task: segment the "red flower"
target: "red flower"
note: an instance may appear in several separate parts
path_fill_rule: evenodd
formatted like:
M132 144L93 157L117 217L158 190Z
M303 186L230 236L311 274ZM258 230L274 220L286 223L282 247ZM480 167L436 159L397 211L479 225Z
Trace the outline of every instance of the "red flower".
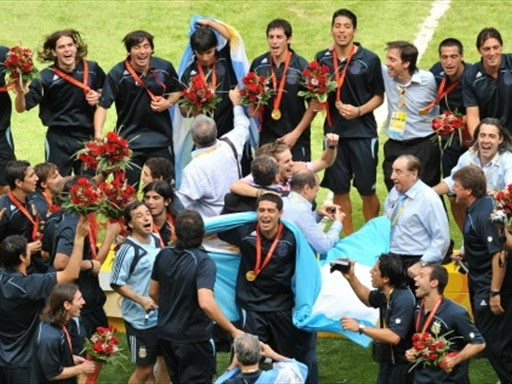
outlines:
M329 71L329 69L326 65L322 65L316 61L311 61L302 73L302 83L306 90L307 91L299 91L298 95L307 99L315 98L322 102L327 100L328 93L336 89L337 85L335 81L332 81Z

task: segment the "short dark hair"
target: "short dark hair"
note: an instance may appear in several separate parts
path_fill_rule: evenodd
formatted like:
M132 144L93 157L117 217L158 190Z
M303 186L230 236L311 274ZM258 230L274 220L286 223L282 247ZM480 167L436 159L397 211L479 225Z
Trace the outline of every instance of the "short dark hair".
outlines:
M202 243L205 231L203 219L197 211L189 209L185 209L176 216L175 226L176 236L176 248L181 249L198 248Z
M439 294L443 294L448 282L448 273L446 269L446 268L439 264L430 264L425 267L427 267L431 269L430 277L430 281L434 280L438 280L438 285L437 290Z
M41 315L41 320L56 326L60 326L66 324L67 315L67 311L64 307L64 303L66 302L72 303L75 295L79 288L76 284L68 283L63 284L57 284L51 292L48 298L47 303Z
M459 169L454 173L452 177L454 181L458 181L465 190L471 190L471 194L476 198L479 198L487 194L487 188L486 177L483 171L480 167L473 165L469 165Z
M276 176L279 171L279 167L276 160L272 157L267 155L263 155L261 156L255 157L251 164L251 173L253 177L254 183L259 186L268 186L274 183Z
M503 142L498 146L498 152L503 153L508 150L512 150L512 138L499 119L494 118L490 117L487 117L481 120L480 120L473 134L474 140L473 149L478 150L478 138L481 128L483 124L495 126L498 130L500 138L503 138Z
M441 48L446 47L452 47L454 46L458 48L459 54L463 55L463 45L458 39L454 38L447 38L440 42L438 49L438 53L441 54Z
M278 210L282 212L283 206L283 201L281 197L278 194L270 192L267 192L258 197L256 203L256 207L259 207L260 202L265 201L269 201L275 203Z
M57 59L53 54L51 50L55 50L57 41L62 37L70 37L76 45L77 49L76 56L76 60L85 58L87 56L88 50L87 44L84 43L80 34L77 30L73 29L63 29L65 30L54 31L51 35L47 36L43 44L42 49L38 51L38 57L39 61L44 62L52 62L56 63Z
M38 178L37 182L36 187L38 191L42 191L43 189L41 185L41 183L42 183L46 182L48 178L54 174L54 172L58 172L59 168L53 163L47 162L43 162L45 163L40 163L34 166L34 170Z
M205 115L201 114L195 117L191 125L190 130L191 135L194 143L197 147L201 148L210 146L215 144L217 135L217 129L215 121L211 118Z
M316 175L312 170L304 169L293 174L290 185L292 191L297 192L301 192L306 185L313 188L318 184L318 180Z
M267 26L266 30L266 34L268 37L269 32L274 29L282 29L287 38L291 38L292 36L292 27L290 23L286 20L277 18L271 21Z
M162 157L154 157L147 160L144 164L147 168L148 167L151 173L151 177L154 179L161 179L168 182L171 186L174 178L174 167L172 163L169 159Z
M124 221L127 227L131 230L128 223L132 220L132 211L136 210L138 208L143 205L145 205L143 201L135 200L126 205L126 206L123 213L124 217Z
M500 32L496 29L492 27L486 27L481 30L477 36L476 42L476 46L479 50L483 44L484 44L486 40L493 38L497 40L500 44L502 47L503 45L503 41Z
M137 30L129 33L124 37L122 41L124 44L127 52L130 52L132 47L141 43L146 39L150 45L152 50L154 50L154 41L153 43L154 36L148 32L144 30Z
M258 337L248 333L242 335L235 338L233 346L235 355L241 365L247 366L252 365L259 363L261 356L261 345Z
M338 17L346 17L350 19L355 30L357 27L357 16L351 11L347 9L343 8L339 9L333 13L331 25L331 27L334 26L335 20Z
M201 52L205 52L213 48L216 48L218 44L218 40L216 34L211 28L199 26L192 34L190 37L190 44L193 51Z
M407 286L407 271L403 263L401 256L391 253L383 253L379 258L379 267L382 277L387 277L389 280L389 285L396 288L402 288Z
M146 185L143 189L143 196L145 196L148 192L153 191L160 195L165 200L171 200L171 202L175 201L176 197L174 190L171 185L166 181L161 180L157 180L150 183ZM172 204L168 204L167 208L167 212L174 216L177 214Z
M417 69L417 61L419 53L417 47L411 43L406 41L392 41L386 43L387 47L387 50L393 49L397 49L399 51L402 62L409 62L408 72L412 75Z
M20 180L23 181L26 175L26 173L31 164L27 161L21 160L12 160L7 163L5 170L5 177L8 183L10 189L12 190L16 188L16 180Z
M3 240L1 244L1 251L0 256L1 264L7 269L16 269L21 263L20 256L27 256L27 241L26 237L19 235L10 235Z

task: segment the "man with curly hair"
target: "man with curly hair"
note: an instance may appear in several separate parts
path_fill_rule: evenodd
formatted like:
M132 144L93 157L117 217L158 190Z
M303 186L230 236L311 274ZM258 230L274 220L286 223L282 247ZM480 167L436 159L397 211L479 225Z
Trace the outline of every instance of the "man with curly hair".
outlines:
M88 50L87 46L83 41L79 32L73 29L67 29L54 32L46 38L42 48L38 53L38 59L42 62L51 63L49 67L42 70L39 76L33 80L28 88L17 85L15 104L16 112L23 112L31 109L39 104L39 115L43 125L48 127L45 146L45 153L46 161L56 164L63 176L70 175L73 171L75 175L82 174L82 162L74 158L74 154L83 147L83 143L90 140L93 136L93 117L105 78L105 74L97 62L85 60Z

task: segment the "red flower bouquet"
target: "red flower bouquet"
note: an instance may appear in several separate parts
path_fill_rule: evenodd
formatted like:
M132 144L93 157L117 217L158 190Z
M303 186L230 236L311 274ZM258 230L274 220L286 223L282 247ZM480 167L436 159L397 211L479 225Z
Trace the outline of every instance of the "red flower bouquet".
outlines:
M494 194L494 209L490 216L492 222L502 224L512 224L512 184L509 184L506 189L499 191Z
M6 59L4 63L6 70L8 80L13 82L18 80L20 84L30 82L38 72L34 65L32 58L32 50L18 46L14 46L8 50Z
M456 133L459 137L461 144L465 144L467 146L471 142L471 138L467 130L465 122L462 115L450 111L446 111L432 120L432 128L436 133L440 137L447 137L448 139L446 143L445 148L450 145Z
M78 151L76 155L79 160L81 160L86 168L94 169L97 172L108 170L124 170L133 166L133 165L130 161L132 155L132 151L129 147L128 141L114 132L109 132L101 139L87 142L82 150Z
M136 191L134 187L127 184L124 172L116 172L113 179L110 181L100 183L99 188L102 192L103 202L101 206L101 212L112 221L118 221L123 217L124 209L135 197Z
M210 87L206 80L199 75L191 77L190 85L182 93L182 97L179 102L179 106L184 106L189 108L188 116L189 118L193 110L195 111L212 116L220 99L216 94L214 89Z
M322 102L326 102L329 93L336 89L337 85L336 82L331 79L328 66L319 64L317 61L311 61L302 73L302 83L306 90L299 91L298 95L307 98L305 99L315 98Z
M246 74L242 80L245 88L240 90L240 94L242 97L242 105L253 107L260 115L265 105L267 105L272 95L272 91L269 87L268 79L263 76L259 75L255 72L251 71Z
M63 202L62 207L69 211L86 216L87 215L98 210L101 202L101 196L100 192L92 182L85 177L80 177L74 185L72 186L68 195L63 197Z
M112 325L107 328L103 327L97 327L97 331L92 335L90 339L86 339L84 343L84 350L86 353L86 358L89 360L98 362L95 372L87 376L86 384L95 384L102 366L102 364L112 362L116 355L120 350L118 346L120 339L114 335L116 330Z
M438 335L438 333L431 334L427 332L421 333L415 333L412 338L412 348L416 357L413 365L410 370L410 371L420 364L434 366L438 366L448 372L451 370L446 367L445 358L455 356L457 352L450 351L450 347L454 342L446 338L446 337L451 331L443 335Z

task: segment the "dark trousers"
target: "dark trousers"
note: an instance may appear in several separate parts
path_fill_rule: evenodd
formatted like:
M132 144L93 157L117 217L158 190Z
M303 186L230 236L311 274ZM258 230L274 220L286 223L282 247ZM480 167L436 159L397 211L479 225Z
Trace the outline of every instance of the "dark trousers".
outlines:
M318 371L316 353L316 333L307 332L299 329L294 326L292 320L292 314L291 310L268 312L257 312L244 310L244 319L243 330L257 336L263 342L268 344L278 353L290 358L294 358L303 363L308 367L308 375L306 383L318 383Z
M489 298L476 296L472 298L475 324L482 334L486 342L486 355L502 384L512 384L512 294L505 293L501 295L501 306L506 310L504 314L497 316L492 313L489 306Z
M422 169L421 180L431 187L437 185L440 181L441 172L440 169L440 146L435 134L424 138L402 141L388 139L384 145L384 159L383 163L384 181L389 192L394 185L391 180L392 166L394 161L401 155L409 154L415 156L421 161Z

